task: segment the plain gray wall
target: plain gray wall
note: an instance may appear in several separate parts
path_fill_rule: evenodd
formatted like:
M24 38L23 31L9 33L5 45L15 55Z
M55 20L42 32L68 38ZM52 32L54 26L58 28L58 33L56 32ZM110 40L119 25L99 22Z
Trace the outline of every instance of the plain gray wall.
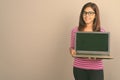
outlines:
M111 55L113 55L114 59L110 60L104 60L104 64L105 80L119 80L119 74L120 60L119 56L120 56L119 50L120 44L120 25L119 27L120 19L120 8L119 10L120 5L120 1L118 0L0 0L0 80L74 80L72 72L72 67L73 59L70 55L69 53L70 39L70 34L73 27L78 25L80 11L82 7L86 2L90 1L95 2L98 6L100 10L101 19L101 23L103 27L106 31L110 32L111 36L110 43Z

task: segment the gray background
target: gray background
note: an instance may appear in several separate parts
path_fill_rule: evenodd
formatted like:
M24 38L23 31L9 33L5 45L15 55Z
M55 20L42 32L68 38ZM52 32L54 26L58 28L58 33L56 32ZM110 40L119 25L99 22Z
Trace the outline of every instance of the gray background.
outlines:
M78 25L79 19L79 14L83 5L87 2L89 1L93 1L94 2L99 6L101 18L101 24L105 30L111 33L110 45L111 53L114 57L114 59L110 60L104 60L104 64L105 80L119 80L120 68L119 70L120 64L120 60L119 56L120 56L119 50L120 44L120 25L119 27L120 19L120 8L119 10L120 5L120 1L118 0L0 0L0 80L73 80L72 67L73 59L69 53L70 39L70 34L73 27Z

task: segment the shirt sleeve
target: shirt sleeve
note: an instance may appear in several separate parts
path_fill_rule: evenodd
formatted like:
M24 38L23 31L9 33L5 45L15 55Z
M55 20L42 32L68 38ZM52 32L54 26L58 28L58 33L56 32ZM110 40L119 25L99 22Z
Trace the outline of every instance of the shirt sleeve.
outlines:
M70 42L70 48L73 48L74 50L75 40L75 36L77 31L77 27L76 27L72 29L71 34L71 42L70 40L71 44Z
M105 29L101 28L100 32L101 30L101 32L105 32Z

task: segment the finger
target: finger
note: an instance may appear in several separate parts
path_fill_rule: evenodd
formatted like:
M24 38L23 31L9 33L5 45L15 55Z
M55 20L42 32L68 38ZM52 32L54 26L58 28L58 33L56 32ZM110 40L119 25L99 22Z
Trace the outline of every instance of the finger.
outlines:
M91 57L88 57L88 59L91 59Z
M96 60L96 57L93 58Z
M74 50L72 51L75 56L76 52L76 51Z

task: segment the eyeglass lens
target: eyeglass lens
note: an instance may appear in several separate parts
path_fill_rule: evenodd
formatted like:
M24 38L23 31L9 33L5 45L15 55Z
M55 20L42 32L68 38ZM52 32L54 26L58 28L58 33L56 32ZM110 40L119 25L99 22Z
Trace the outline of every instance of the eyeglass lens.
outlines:
M84 10L83 15L88 15L86 14L91 15L95 14L95 12L91 11L87 12L85 11Z

